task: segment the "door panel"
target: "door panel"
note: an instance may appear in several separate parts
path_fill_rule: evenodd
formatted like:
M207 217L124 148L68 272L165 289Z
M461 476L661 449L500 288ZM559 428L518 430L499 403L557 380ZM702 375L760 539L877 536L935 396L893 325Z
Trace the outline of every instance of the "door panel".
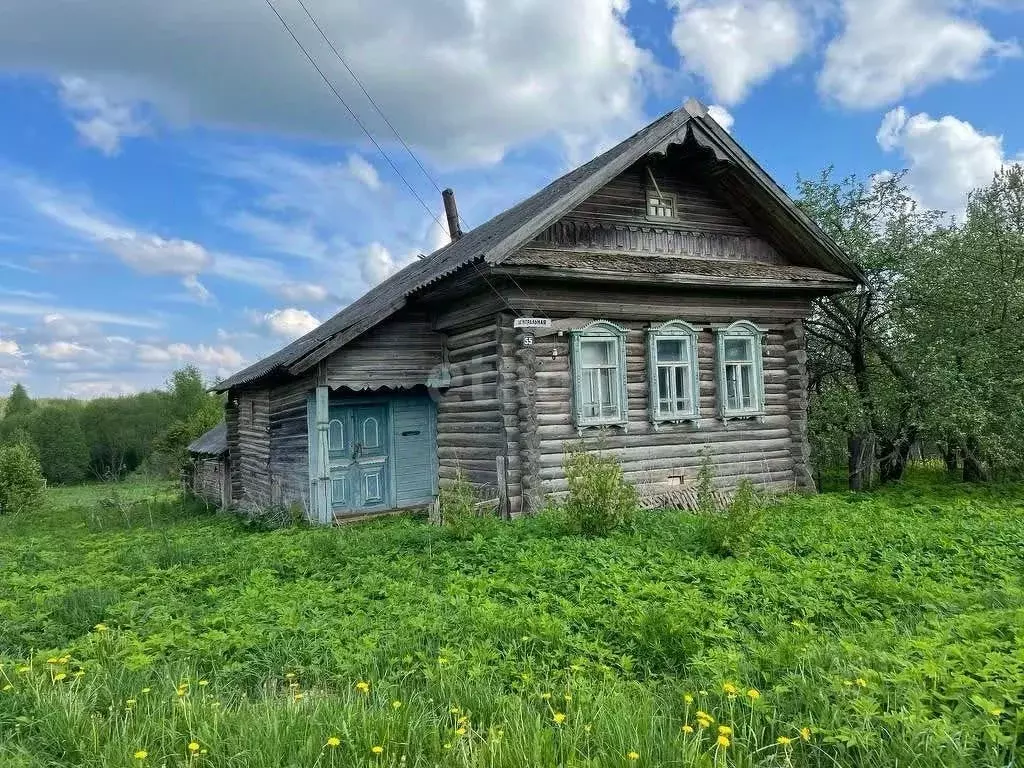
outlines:
M336 512L350 512L386 508L390 505L389 481L389 407L383 404L348 406L331 404L330 410L329 439L331 482L331 507Z

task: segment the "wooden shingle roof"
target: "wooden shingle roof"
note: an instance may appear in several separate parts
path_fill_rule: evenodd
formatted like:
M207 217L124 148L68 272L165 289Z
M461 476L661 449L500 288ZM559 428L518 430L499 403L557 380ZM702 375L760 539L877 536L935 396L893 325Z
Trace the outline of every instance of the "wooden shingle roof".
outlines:
M707 113L703 105L691 100L684 107L662 116L626 140L431 254L405 267L309 333L276 352L219 383L215 388L219 391L248 384L276 372L301 373L397 312L415 293L473 263L498 264L649 152L666 152L669 145L680 145L690 140L711 151L715 157L732 164L743 181L759 189L744 205L765 208L769 215L787 219L780 228L815 266L859 283L863 276L835 244L801 212L787 195Z

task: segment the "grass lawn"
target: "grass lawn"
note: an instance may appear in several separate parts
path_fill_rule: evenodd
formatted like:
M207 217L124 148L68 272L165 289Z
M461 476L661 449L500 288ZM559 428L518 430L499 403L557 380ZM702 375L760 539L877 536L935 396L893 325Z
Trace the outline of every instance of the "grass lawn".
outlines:
M874 494L792 498L773 509L749 557L726 560L699 552L693 516L677 512L646 513L628 530L601 540L565 535L546 517L486 527L469 541L415 519L392 519L332 530L305 529L259 532L176 500L168 487L102 486L51 490L47 509L0 523L0 766L172 766L246 768L289 766L775 766L1017 766L1024 750L1024 487L962 488L921 477L905 487Z

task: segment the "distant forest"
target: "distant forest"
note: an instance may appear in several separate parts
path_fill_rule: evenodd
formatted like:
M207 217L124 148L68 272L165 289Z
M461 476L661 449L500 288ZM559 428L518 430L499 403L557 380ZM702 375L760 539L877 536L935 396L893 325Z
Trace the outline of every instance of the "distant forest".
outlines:
M0 408L0 445L20 443L28 446L38 458L45 478L52 484L71 484L91 480L116 480L133 473L162 477L175 477L187 462L187 444L222 420L222 397L207 392L207 385L197 368L189 366L173 372L165 389L112 398L102 398L85 401L70 399L34 399L21 384L16 384Z

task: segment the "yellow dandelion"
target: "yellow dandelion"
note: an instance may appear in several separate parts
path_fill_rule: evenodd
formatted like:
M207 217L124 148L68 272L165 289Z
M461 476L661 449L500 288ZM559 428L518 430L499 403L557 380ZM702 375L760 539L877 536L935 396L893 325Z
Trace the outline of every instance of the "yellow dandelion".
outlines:
M541 700L550 700L551 696L551 693L547 692L545 692L540 695Z
M74 677L79 678L83 677L86 674L85 671L80 669L81 670L77 670L74 674Z
M337 736L330 736L326 742L326 746L330 748L336 748L340 746L341 742L340 738Z
M453 705L450 709L450 713L453 714L457 714L461 711L459 707Z
M62 672L60 672L55 675L53 679L54 682L58 682L63 681L67 677L66 673Z
M563 713L557 712L554 713L552 718L555 724L560 725L564 723L567 716Z
M145 760L148 756L148 752L145 750L139 750L134 753L134 758L137 760Z
M717 744L719 747L726 748L730 746L730 742L729 737L723 734L718 736L717 740Z
M786 746L790 745L792 743L792 739L788 737L784 736L780 736L777 738L777 742L779 745Z
M47 664L50 664L55 665L59 663L59 659L55 657L50 657L52 658L47 659Z
M640 756L638 752L634 751L631 751L626 754L626 758L629 760L634 761L638 760Z
M455 733L460 736L464 735L467 731L468 730L464 727L459 727L459 728L455 730Z
M396 710L402 707L402 702L398 700L394 700L391 704L392 708Z
M301 692L296 692L293 697L294 701L299 701L303 699L305 695L305 694Z
M469 723L469 717L467 716L463 716L459 718L457 722L461 725L465 725Z
M99 623L94 626L94 630L98 632L104 632L108 631L108 626L103 623Z
M730 726L724 725L720 725L718 728L718 734L728 736L733 734L733 730Z
M755 688L749 688L746 694L751 701L755 701L761 697L761 693Z
M733 695L737 694L737 689L735 685L731 682L727 682L723 684L723 690L726 694Z
M371 748L371 752L375 755L381 755L384 751L383 746L376 745Z
M811 737L811 731L809 727L803 727L800 731L800 737L805 741L810 741Z
M360 681L355 686L356 690L363 694L368 694L370 687L369 683L364 681Z
M124 704L128 707L132 707L137 703L137 699L127 699Z
M189 752L194 753L198 752L201 748L199 743L195 741L190 741L187 746Z
M445 665L449 663L449 660L445 657L439 657L437 662L441 665Z
M692 694L688 693L686 693L683 697L685 703L687 704L691 704L694 702L694 698Z
M204 679L198 682L198 686L205 687L209 685L209 681Z
M566 702L570 702L573 700L573 696L570 694L565 694L563 698Z
M697 720L698 728L705 729L709 728L712 723L709 719L699 718Z
M25 674L31 672L31 667L29 666L21 666L17 668L17 672L20 674Z
M176 695L180 698L185 696L187 692L186 688L180 687L176 689Z
M993 717L998 718L1003 714L1003 710L996 708L989 710L989 714Z
M691 734L694 732L694 728L688 724L684 724L681 728L682 732L687 734Z
M867 687L867 682L864 678L860 677L858 677L855 681L856 685L859 687L863 688Z

